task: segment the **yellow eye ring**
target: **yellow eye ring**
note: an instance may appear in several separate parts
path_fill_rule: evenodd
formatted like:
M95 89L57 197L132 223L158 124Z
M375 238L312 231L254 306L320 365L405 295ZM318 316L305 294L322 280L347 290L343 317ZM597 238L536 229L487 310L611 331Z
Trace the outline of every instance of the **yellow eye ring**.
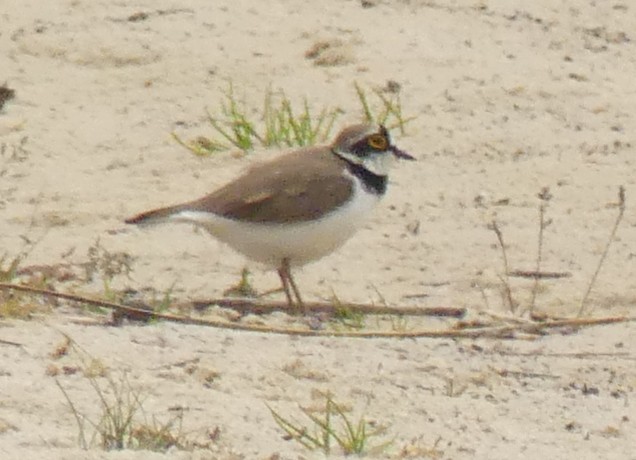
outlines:
M380 134L376 134L371 136L368 138L368 144L371 148L382 151L387 149L388 147L388 141L386 137Z

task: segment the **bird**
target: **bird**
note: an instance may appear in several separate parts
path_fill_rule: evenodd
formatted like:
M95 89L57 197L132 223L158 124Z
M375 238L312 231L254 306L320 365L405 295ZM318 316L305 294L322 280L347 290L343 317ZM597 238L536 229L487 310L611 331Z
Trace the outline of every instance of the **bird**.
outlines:
M343 128L330 145L303 147L253 167L237 178L208 195L196 200L147 211L125 220L126 223L144 226L165 223L189 223L202 228L214 237L250 259L277 270L289 307L304 307L304 302L292 274L292 269L320 259L343 245L359 228L387 190L388 174L395 159L416 160L413 156L395 146L386 127L378 124L355 124Z

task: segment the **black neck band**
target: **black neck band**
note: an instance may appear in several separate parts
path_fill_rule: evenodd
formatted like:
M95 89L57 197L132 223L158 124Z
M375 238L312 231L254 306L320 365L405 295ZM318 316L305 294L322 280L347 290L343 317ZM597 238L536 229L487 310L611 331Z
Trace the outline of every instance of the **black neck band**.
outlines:
M365 189L370 192L378 195L382 195L386 192L387 184L387 176L377 175L360 165L347 161L347 168L353 175L361 179L362 182Z

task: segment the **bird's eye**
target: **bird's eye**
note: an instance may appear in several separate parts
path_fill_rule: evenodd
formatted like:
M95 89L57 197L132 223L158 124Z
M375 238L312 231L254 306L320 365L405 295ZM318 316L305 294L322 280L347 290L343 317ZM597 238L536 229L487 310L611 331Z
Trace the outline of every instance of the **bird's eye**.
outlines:
M376 134L371 136L368 138L368 145L374 149L379 150L386 150L388 147L388 141L386 137L380 134Z

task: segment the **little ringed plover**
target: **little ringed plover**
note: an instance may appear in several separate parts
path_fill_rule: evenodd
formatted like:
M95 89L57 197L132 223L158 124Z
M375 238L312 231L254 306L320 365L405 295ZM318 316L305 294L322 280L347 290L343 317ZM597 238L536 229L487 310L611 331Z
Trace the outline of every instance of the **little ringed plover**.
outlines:
M291 273L291 268L319 259L337 249L351 237L386 191L389 169L394 158L414 160L412 156L393 145L388 132L384 126L360 124L344 128L331 145L301 148L268 162L254 166L240 177L212 193L197 200L145 212L126 220L128 224L153 224L171 222L184 222L200 226L215 237L249 258L277 269L289 304L302 305L301 295Z

